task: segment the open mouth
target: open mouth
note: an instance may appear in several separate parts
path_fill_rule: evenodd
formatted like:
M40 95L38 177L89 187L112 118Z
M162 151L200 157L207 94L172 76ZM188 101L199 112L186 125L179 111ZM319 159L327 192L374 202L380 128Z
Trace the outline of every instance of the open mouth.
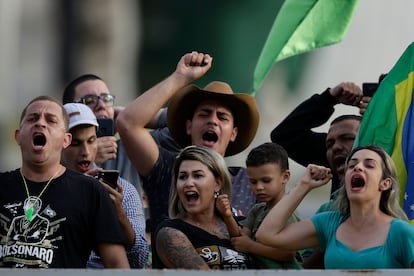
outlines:
M340 157L336 157L334 160L334 165L335 163L336 168L340 168L344 166L345 164L346 158L341 156Z
M217 142L218 138L217 134L215 132L209 131L205 133L204 133L202 137L203 139L204 140L210 142Z
M33 139L33 145L37 147L43 147L46 143L46 136L45 138L44 134L38 133L36 134L34 134Z
M359 188L364 187L365 183L365 181L363 177L359 175L355 175L351 177L351 187L354 188Z
M92 162L86 160L78 162L78 166L81 171L84 172L88 171L91 164L91 163Z
M185 193L186 199L188 202L192 202L198 200L199 196L199 194L195 192L187 192Z

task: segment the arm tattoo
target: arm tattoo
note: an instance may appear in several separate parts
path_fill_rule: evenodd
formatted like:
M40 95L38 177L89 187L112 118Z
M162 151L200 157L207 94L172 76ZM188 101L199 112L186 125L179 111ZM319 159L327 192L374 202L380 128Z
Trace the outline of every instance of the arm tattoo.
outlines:
M199 255L191 243L188 239L185 234L178 230L170 227L165 227L160 229L157 235L156 240L156 249L159 256L162 261L167 267L172 268L200 269L209 269L208 265L204 261Z
M217 236L223 239L230 239L230 236L229 231L225 223L223 222L221 222L219 226L218 230L220 234L218 235Z

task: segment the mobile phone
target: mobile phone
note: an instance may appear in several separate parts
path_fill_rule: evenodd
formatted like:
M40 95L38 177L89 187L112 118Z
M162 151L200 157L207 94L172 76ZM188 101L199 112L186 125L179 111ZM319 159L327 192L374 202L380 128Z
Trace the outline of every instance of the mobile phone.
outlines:
M377 90L379 85L379 83L363 83L362 86L363 95L365 96L372 97Z
M99 125L97 131L97 137L109 136L113 136L114 134L114 120L109 118L97 118L97 121Z
M119 175L119 171L117 170L104 170L100 172L98 178L100 180L102 180L113 188L116 189Z

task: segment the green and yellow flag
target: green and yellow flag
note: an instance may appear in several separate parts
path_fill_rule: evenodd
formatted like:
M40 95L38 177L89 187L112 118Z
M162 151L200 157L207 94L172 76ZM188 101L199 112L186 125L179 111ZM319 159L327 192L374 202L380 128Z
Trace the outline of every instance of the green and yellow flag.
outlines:
M253 89L253 95L259 89L264 79L275 62L321 47L339 42L343 37L348 28L358 2L358 0L286 0L280 10L275 20L261 53L254 72Z
M400 197L401 205L413 225L414 223L414 100L413 96L414 86L414 42L407 48L396 63L381 83L370 102L364 114L358 134L353 147L370 144L381 146L391 157L396 165L401 189Z

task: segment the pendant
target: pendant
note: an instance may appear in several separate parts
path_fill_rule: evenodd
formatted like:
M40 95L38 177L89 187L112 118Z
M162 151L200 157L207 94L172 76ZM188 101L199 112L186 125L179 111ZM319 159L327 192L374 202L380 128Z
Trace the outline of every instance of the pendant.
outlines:
M31 207L32 208L28 208L26 212L26 215L27 221L31 222L33 219L33 208Z

